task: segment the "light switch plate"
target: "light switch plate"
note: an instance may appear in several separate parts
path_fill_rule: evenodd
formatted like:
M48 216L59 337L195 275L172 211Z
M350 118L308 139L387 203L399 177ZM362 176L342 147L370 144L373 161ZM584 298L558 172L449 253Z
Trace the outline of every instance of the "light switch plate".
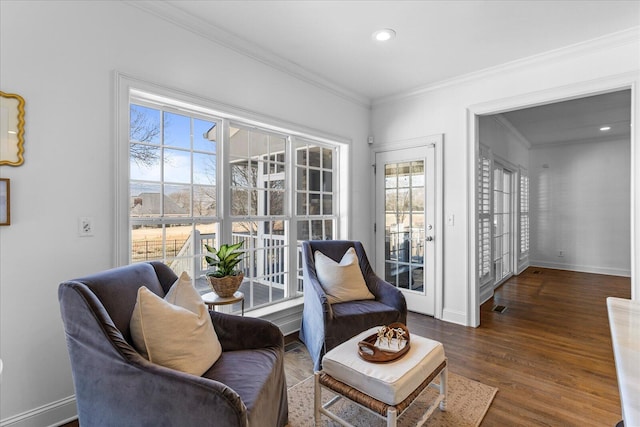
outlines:
M88 237L94 235L93 221L93 217L80 217L78 223L78 235L81 237Z

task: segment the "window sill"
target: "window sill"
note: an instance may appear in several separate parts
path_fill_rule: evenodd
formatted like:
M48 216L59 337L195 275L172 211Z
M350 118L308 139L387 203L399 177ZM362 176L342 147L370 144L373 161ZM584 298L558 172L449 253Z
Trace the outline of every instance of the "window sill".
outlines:
M297 311L296 308L303 306L303 296L298 297L294 298L278 303L272 304L268 306L245 312L246 317L260 318L264 318L271 317L275 314L287 311Z
M300 330L300 325L304 300L303 296L301 296L261 308L245 312L246 317L258 318L269 321L277 325L285 336L292 334Z

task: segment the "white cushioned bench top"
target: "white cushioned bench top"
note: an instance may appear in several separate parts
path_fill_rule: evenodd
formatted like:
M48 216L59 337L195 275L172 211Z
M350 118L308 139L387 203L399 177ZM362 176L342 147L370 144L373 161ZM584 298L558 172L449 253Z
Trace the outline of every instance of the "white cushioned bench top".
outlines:
M323 371L332 377L380 401L390 405L395 405L401 402L411 394L445 359L444 347L440 342L410 334L410 350L399 359L388 363L374 363L366 361L358 355L358 342L379 330L381 326L365 331L326 353L322 361Z

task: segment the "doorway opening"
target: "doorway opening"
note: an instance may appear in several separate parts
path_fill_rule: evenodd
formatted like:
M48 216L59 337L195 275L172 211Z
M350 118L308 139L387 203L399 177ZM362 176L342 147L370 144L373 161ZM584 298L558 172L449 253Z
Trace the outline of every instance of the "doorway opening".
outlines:
M475 319L479 326L479 305L492 297L493 289L512 275L522 272L528 265L583 272L631 276L631 161L631 89L624 88L552 102L532 102L536 107L495 107L474 115L475 129L475 202L476 256L477 260L475 297ZM490 158L491 219L488 233L482 179L486 174L483 165ZM492 287L488 286L487 266L490 270ZM490 263L485 259L490 254Z

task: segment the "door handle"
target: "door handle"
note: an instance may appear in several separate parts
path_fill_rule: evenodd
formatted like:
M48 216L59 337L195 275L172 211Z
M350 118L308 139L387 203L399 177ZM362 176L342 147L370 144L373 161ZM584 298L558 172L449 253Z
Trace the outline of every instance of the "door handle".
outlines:
M427 236L425 239L425 241L429 242L434 240L433 236Z

